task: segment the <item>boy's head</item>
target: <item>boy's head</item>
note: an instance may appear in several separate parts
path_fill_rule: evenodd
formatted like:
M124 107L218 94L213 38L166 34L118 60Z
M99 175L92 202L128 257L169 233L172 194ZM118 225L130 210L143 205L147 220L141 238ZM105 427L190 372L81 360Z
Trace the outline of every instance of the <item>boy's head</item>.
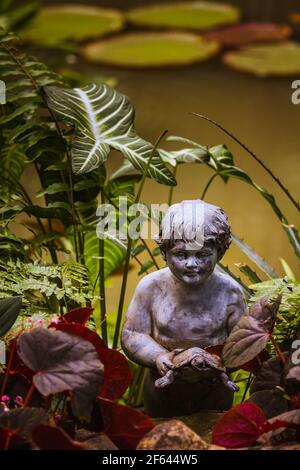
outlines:
M217 261L221 259L231 243L231 229L225 212L220 208L200 200L185 200L180 203L172 205L164 216L157 241L170 269L177 278L188 284L198 284L202 283L209 277L213 270Z

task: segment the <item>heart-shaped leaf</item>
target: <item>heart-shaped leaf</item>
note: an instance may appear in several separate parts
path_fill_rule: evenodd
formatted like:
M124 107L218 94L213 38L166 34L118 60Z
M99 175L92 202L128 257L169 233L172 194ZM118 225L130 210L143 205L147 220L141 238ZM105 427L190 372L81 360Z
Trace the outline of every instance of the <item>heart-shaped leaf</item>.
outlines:
M248 312L242 316L231 332L225 343L222 355L225 366L230 367L238 367L250 361L260 354L265 348L268 342L275 323L277 311L281 300L281 295L274 299L269 299L267 295L256 301L250 308Z
M105 424L105 432L120 450L131 450L135 449L138 443L144 435L154 428L154 423L148 416L137 410L127 406L121 405L109 400L101 398L100 400L103 417Z
M244 315L234 327L226 341L223 350L222 357L226 367L238 367L256 357L266 346L269 340L270 335L268 331L266 331L261 323L248 315Z
M19 356L28 367L36 372L33 378L33 383L40 393L45 396L71 390L73 393L73 406L75 413L84 419L89 419L94 399L96 398L101 383L103 378L103 366L93 345L88 341L79 336L70 334L52 329L36 328L29 332L21 334L17 344Z
M255 403L242 403L228 411L217 423L213 428L212 439L213 444L229 448L247 447L253 445L261 434L262 433L262 429L266 421L266 418L262 410Z
M113 400L116 399L121 398L124 393L130 384L132 379L132 372L124 355L118 351L106 347L102 339L94 332L84 327L84 326L72 323L72 324L59 323L51 325L57 329L71 334L78 335L92 343L96 349L100 359L104 366L104 370L103 381L101 385L99 393L101 397Z
M4 336L8 332L15 322L20 312L22 304L22 300L21 297L12 297L0 300L0 338Z
M71 451L76 450L84 450L84 447L78 442L72 440L61 428L55 427L48 425L41 424L36 426L32 433L32 438L35 443L39 448L41 450L67 450Z
M134 126L134 108L129 98L104 83L99 85L92 84L82 88L67 89L56 87L46 87L45 91L48 99L48 103L52 110L63 120L75 127L75 132L71 149L73 170L76 173L87 173L99 167L108 157L111 148L118 150L140 171L145 170L148 161L153 151L153 146L137 135ZM175 186L176 182L172 174L166 167L157 151L155 151L148 170L148 176L161 183Z

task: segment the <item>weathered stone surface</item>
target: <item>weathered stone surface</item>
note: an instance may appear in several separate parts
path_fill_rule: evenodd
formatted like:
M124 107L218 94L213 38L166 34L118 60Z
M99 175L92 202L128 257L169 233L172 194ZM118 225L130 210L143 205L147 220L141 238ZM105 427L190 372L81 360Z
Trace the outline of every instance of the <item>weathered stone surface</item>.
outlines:
M211 438L212 429L218 420L222 417L224 413L216 411L203 410L197 413L190 415L184 416L180 416L178 419L182 422L198 435L202 437L205 441L210 442ZM162 423L167 421L164 419L157 418L152 420L157 423Z
M75 437L77 441L81 442L84 446L86 450L119 450L106 434L102 433L96 433L88 431L84 429L81 429L77 432Z
M160 424L159 424L141 440L137 448L139 450L207 450L209 447L208 443L206 442L199 436L182 422L178 420L170 420Z

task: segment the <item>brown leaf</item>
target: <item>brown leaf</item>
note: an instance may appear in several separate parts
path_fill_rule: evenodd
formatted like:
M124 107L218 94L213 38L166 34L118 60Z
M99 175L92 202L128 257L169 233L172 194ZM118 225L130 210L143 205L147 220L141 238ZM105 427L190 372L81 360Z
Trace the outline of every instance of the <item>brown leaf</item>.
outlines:
M225 366L230 367L238 367L246 363L254 358L265 349L274 326L278 309L281 301L281 295L274 299L269 299L267 295L259 299L250 307L248 312L242 316L231 332L225 343L222 355Z
M234 327L226 341L223 350L222 357L226 367L237 367L242 365L256 357L266 346L269 340L269 334L258 320L248 315L244 315Z
M284 397L282 392L278 390L264 390L253 393L246 402L254 403L260 407L263 411L267 419L269 419L281 413L288 411L289 406L287 401Z
M251 394L259 391L270 390L274 389L277 386L282 386L282 380L283 366L278 356L276 356L271 358L264 362L262 366L258 372L250 388L250 392Z

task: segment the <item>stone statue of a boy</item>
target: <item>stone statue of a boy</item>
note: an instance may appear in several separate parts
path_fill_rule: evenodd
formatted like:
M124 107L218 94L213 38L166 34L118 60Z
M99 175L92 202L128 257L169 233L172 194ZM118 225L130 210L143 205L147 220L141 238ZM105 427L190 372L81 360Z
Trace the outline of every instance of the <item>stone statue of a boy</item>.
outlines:
M226 215L222 209L199 200L182 202L171 206L163 219L158 240L157 240L168 267L146 275L139 283L127 312L121 338L123 350L131 360L149 369L145 380L144 393L145 410L151 416L169 417L194 413L202 409L224 410L231 406L234 387L228 387L220 378L220 371L211 367L213 356L202 349L224 343L231 330L246 309L246 304L240 287L231 277L215 270L216 263L223 257L231 242L231 229ZM168 386L162 377L168 378L169 374L174 375ZM200 358L200 363L195 358L195 350ZM161 381L165 383L163 388L157 386ZM193 367L199 363L205 367Z

